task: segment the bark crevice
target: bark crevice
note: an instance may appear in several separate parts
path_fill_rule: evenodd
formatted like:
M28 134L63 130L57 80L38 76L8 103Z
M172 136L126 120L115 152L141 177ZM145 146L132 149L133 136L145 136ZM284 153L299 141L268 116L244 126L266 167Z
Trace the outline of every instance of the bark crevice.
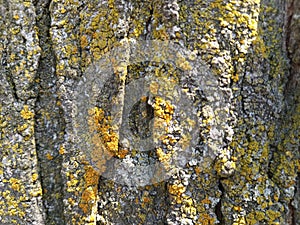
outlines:
M63 140L64 130L64 122L62 110L59 105L59 101L57 95L57 78L55 72L56 63L54 53L52 48L53 44L50 37L51 19L49 8L51 1L49 0L37 1L35 5L37 17L37 24L39 32L39 38L40 46L42 50L42 54L40 58L36 79L37 83L37 98L35 106L35 135L36 147L42 191L43 204L45 209L46 217L46 224L65 224L64 213L64 206L61 195L63 192L63 179L61 175L62 160L62 156L59 152Z
M224 223L224 218L223 218L224 216L222 212L222 201L224 197L225 190L222 184L222 182L223 181L219 180L219 184L218 187L221 192L221 194L219 202L216 204L215 209L215 213L219 222L219 225L223 225Z
M300 90L299 86L300 82L300 51L299 47L300 41L300 34L299 36L300 28L299 20L300 14L300 5L299 1L291 0L287 0L285 7L286 14L285 15L285 46L287 57L289 61L289 68L288 72L287 79L284 91L285 105L285 110L284 115L282 120L282 124L293 123L298 123L295 120L299 111L299 98ZM292 225L296 225L300 218L299 202L300 186L300 174L298 169L297 176L295 180L296 183L294 192L294 196L291 200L288 205L288 224ZM300 155L300 148L295 146L290 148L293 150L294 156L299 159ZM294 132L291 126L289 133L285 135L289 136L294 133L299 134L299 126Z

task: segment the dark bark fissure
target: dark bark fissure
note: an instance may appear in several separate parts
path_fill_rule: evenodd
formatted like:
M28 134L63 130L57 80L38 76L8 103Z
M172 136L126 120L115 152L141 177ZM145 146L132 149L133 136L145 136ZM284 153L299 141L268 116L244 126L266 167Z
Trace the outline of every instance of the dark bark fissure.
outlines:
M291 2L287 0L286 5L286 10L285 33L285 45L288 56L290 56L288 49L290 44L289 42L290 40L291 32L290 27L291 29L291 24L293 15L294 1L294 0L291 1Z
M52 48L52 44L50 36L51 19L49 9L51 1L49 0L45 0L36 2L37 25L39 30L39 36L40 46L42 50L36 77L38 83L37 86L38 90L35 111L35 136L41 186L43 191L43 203L46 215L46 224L65 224L63 209L64 206L61 195L63 192L63 179L61 175L62 157L59 153L60 143L62 143L64 131L64 120L62 114L62 110L58 105L57 90L56 83L57 79L55 73L55 56Z
M17 90L16 85L13 79L13 77L10 71L11 70L7 70L7 74L6 72L7 76L6 75L7 79L7 80L11 88L13 97L14 97L14 99L17 103L19 100L19 98L17 94Z
M290 1L287 1L286 11L286 15L285 32L286 30L285 39L286 37L285 44L286 50L288 58L290 61L290 65L288 78L288 82L286 86L284 95L286 96L291 95L290 91L293 90L297 87L297 82L296 80L297 72L299 72L300 65L295 64L294 56L296 55L297 49L294 48L297 46L293 46L293 34L291 33L295 32L295 28L298 28L294 26L293 25L293 16L296 15L297 11L294 0Z
M274 145L270 144L270 152L271 152L269 157L267 169L266 173L269 179L272 180L273 180L273 176L274 176L273 172L271 168L272 168L272 163L274 159L274 152L278 151L278 149L276 145Z
M241 101L240 105L241 111L244 115L247 115L247 110L245 108L245 98L244 93L245 89L244 91L245 87L244 89L245 82L246 70L243 74L242 79L241 77L240 93L239 95L241 96L241 100L240 103Z
M223 225L224 223L224 217L222 211L222 201L224 196L225 190L222 184L222 180L220 178L219 182L218 187L221 192L220 200L219 201L215 207L215 213L219 222L219 225Z
M299 103L299 95L300 91L299 87L300 73L300 58L299 60L300 53L299 48L300 40L299 36L300 26L298 20L294 17L298 17L300 12L300 5L298 1L292 0L286 0L285 11L286 12L285 19L285 48L289 62L289 69L287 78L287 82L284 90L285 106L285 110L283 118L281 123L283 124L287 123L286 118L289 118L288 121L292 120L291 118L296 111L296 108ZM290 202L288 205L288 225L296 225L299 218L299 209L295 208L294 202L299 200L298 194L299 196L300 182L300 172L297 173L294 198ZM300 147L298 147L298 155L300 155Z
M295 213L295 209L293 205L292 206L292 202L290 202L288 206L289 208L289 219L290 217L289 225L298 225L296 224Z

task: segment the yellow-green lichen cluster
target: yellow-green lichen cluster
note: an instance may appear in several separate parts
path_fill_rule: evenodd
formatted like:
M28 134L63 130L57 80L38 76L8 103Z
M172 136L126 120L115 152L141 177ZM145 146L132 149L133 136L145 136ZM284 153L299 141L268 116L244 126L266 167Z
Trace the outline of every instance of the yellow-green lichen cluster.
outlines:
M106 3L102 3L91 1L85 6L86 8L83 13L80 14L80 18L81 20L79 33L80 43L80 47L82 51L82 55L81 56L83 60L82 63L83 68L89 65L92 61L100 59L102 55L109 51L117 40L115 35L117 31L116 27L119 21L120 16L116 5L113 0L111 0Z

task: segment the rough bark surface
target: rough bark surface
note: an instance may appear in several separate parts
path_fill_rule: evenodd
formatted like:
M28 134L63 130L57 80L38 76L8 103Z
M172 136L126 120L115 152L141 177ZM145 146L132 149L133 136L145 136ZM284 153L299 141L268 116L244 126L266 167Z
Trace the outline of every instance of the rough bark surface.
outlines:
M258 225L262 224L295 225L300 221L300 158L299 142L300 112L299 94L300 58L300 2L296 0L204 0L173 1L105 0L78 1L74 0L42 0L38 1L0 0L0 213L0 224L74 225L79 224L159 224L204 225L215 224L234 225L245 224ZM183 48L188 49L210 67L224 96L222 110L227 112L222 133L216 134L210 131L214 118L206 111L205 102L195 103L198 111L199 141L193 148L194 157L167 180L141 187L127 187L102 176L112 157L122 160L131 156L118 141L118 125L112 126L109 122L114 111L122 112L126 96L124 89L129 82L144 75L149 71L155 71L159 76L168 73L172 68L147 62L134 65L117 65L112 67L117 76L109 82L91 116L109 154L103 153L100 169L95 167L79 144L74 127L77 87L83 79L87 68L117 46L125 46L135 40L151 40L172 41ZM134 110L131 119L133 132L145 136L149 131L147 127L152 114L159 115L161 123L169 123L173 103L162 105L154 103L151 108L141 102ZM179 84L183 80L191 96L198 96L191 80L185 76L183 70L190 70L185 62L179 62L181 70L175 70ZM156 160L166 163L169 154L176 152L167 139L153 153ZM212 138L221 138L221 145L208 157L205 143Z

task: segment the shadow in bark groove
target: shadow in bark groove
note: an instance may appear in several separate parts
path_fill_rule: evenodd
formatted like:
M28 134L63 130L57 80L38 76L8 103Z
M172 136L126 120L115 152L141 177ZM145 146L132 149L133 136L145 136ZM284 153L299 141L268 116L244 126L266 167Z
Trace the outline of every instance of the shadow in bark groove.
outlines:
M223 181L219 180L219 186L218 184L219 190L220 190L222 194L221 193L220 199L219 201L215 207L215 214L216 214L218 221L219 219L219 224L222 225L224 224L224 222L222 210L222 199L224 195L225 190L221 182Z
M35 6L37 17L37 24L39 31L40 46L42 50L42 54L39 63L38 71L36 76L37 90L38 94L35 109L35 132L36 148L39 166L40 179L42 187L42 193L43 203L46 213L46 224L65 224L63 209L64 206L61 195L63 192L63 179L61 175L62 157L59 153L60 143L62 143L64 132L64 120L62 114L62 110L58 105L58 101L56 93L57 89L56 85L55 64L55 57L52 48L52 44L50 34L51 19L49 10L50 0L43 1L37 1Z

